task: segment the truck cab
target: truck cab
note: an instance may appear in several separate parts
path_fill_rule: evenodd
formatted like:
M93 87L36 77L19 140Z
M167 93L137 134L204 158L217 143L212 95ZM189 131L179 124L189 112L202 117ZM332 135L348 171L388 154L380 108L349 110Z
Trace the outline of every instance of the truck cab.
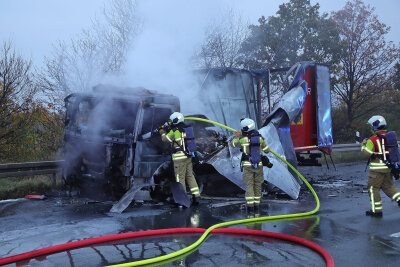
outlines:
M180 110L179 99L171 95L162 94L142 88L123 88L106 85L95 86L92 93L74 93L65 98L66 111L64 144L63 151L65 162L63 170L63 178L67 185L79 187L80 195L93 199L110 200L117 200L130 188L133 183L145 183L150 180L155 170L164 162L169 159L169 152L167 147L153 137L146 139L142 138L143 134L150 132L169 119L171 113Z

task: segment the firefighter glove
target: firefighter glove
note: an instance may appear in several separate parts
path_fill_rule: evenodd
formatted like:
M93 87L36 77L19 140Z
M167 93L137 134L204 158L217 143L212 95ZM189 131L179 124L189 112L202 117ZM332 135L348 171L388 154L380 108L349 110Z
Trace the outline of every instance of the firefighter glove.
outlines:
M236 136L237 138L241 137L242 133L241 131L236 131Z
M160 134L164 134L165 132L165 130L164 129L160 129L159 132Z
M365 146L367 142L368 139L366 138L364 138L362 142L362 146L363 144Z

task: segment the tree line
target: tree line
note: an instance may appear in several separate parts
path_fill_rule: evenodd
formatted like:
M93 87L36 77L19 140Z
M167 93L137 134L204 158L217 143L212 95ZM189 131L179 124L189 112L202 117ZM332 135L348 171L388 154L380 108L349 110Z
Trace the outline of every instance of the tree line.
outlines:
M50 160L59 157L64 131L64 99L68 94L79 91L88 91L93 80L104 74L111 73L115 74L122 72L128 49L142 23L136 15L136 2L128 0L113 0L104 7L102 15L103 23L98 19L93 20L91 27L82 31L78 36L68 41L61 40L54 44L52 55L45 58L43 66L38 69L34 68L31 60L26 60L15 51L12 41L4 41L0 51L0 162L19 162L41 160Z
M329 64L331 72L331 91L333 99L333 135L335 142L349 142L354 141L355 131L360 131L364 137L370 135L366 120L372 115L380 114L388 117L388 122L393 129L400 131L400 123L397 119L399 102L400 70L400 54L399 45L386 39L390 28L379 20L374 8L366 4L361 0L349 0L343 8L330 14L320 12L320 6L317 2L313 6L309 0L292 0L281 5L275 15L267 18L262 16L256 25L245 25L236 16L229 16L229 22L235 26L222 28L218 25L211 30L206 43L202 46L198 62L205 67L238 67L254 69L289 67L297 62L306 61L315 61ZM282 88L286 86L283 74L275 74L271 84L279 89L271 92L275 97L275 104L283 93ZM241 45L236 45L239 40ZM243 33L238 37L239 32Z
M386 39L390 28L379 20L373 8L360 0L349 0L342 9L329 13L321 13L319 3L312 5L310 0L291 0L280 5L274 16L258 18L258 23L253 25L246 23L240 15L230 10L218 20L211 23L204 33L204 41L192 56L193 67L233 67L251 69L259 69L287 67L301 61L316 61L329 64L331 71L331 89L333 100L333 131L335 143L353 141L354 131L359 130L364 135L369 134L365 122L368 116L378 113L387 117L391 127L400 131L400 124L397 120L400 100L400 46ZM143 21L138 14L136 2L127 0L112 0L103 10L102 19L94 20L91 26L73 39L56 43L51 55L45 58L43 66L38 69L33 67L32 61L25 59L16 52L12 41L4 41L0 49L0 162L52 159L56 156L62 142L64 109L63 98L74 91L86 91L97 77L107 74L120 74L124 72L127 54L142 29ZM273 95L277 101L283 92L281 88L285 85L284 75L276 73L273 79Z

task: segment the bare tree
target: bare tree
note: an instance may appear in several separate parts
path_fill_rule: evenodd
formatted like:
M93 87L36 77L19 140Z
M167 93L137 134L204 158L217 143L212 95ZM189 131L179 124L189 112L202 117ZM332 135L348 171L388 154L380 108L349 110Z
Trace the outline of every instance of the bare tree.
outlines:
M69 42L63 41L58 42L54 47L53 55L45 59L45 67L37 81L40 86L47 94L50 102L62 105L62 99L68 94L72 92L83 91L89 91L96 80L105 74L113 74L123 72L123 66L126 61L126 56L134 38L140 29L141 22L136 13L136 2L129 0L113 0L103 10L103 20L95 19L89 29L85 30L76 38L71 39Z
M341 42L344 48L338 65L332 69L334 74L333 85L333 89L338 98L347 106L347 119L349 123L379 107L383 103L374 101L390 86L389 73L395 62L398 49L392 42L386 42L386 36L390 28L380 21L374 13L374 8L367 6L360 0L353 0L346 3L343 9L333 13L333 18L336 23L340 33Z
M98 26L94 27L97 31L97 36L103 36L101 43L103 51L106 51L103 56L103 73L110 73L120 72L124 63L126 62L126 54L130 47L134 38L140 30L142 25L141 19L137 16L136 12L137 6L135 1L129 0L115 0L110 3L109 9L104 9L103 13L107 23L103 28L97 23Z
M33 98L37 91L32 82L31 66L32 64L30 60L26 60L16 53L11 41L3 42L1 49L0 50L0 158L3 158L8 151L4 147L5 145L9 145L17 143L20 136L24 134L24 126L29 119L29 117L24 115L30 108L33 102Z
M400 92L400 51L399 53L397 63L395 65L393 69L392 80L392 86L395 91ZM400 102L400 101L398 102L399 104Z
M200 49L195 56L197 60L197 65L204 68L219 67L239 67L241 64L241 50L242 42L247 38L248 32L248 24L244 22L241 16L230 10L222 19L221 21L216 23L214 22L206 29L205 40Z

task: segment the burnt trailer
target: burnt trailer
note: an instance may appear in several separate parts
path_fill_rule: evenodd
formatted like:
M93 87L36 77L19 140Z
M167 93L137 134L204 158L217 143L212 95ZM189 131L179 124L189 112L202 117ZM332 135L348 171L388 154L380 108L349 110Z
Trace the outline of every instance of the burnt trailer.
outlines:
M228 68L219 68L203 71L203 78L202 87L209 87L205 91L211 111L206 115L239 130L239 118L248 117L254 120L258 125L259 131L272 149L283 157L294 166L307 164L318 165L316 158L319 154L314 153L306 164L302 153L317 150L329 155L333 143L332 132L329 66L325 64L314 62L300 62L289 68L268 69L260 70L244 70ZM264 179L267 183L269 189L276 187L282 190L293 199L297 199L302 180L275 156L271 156L270 160L274 165L273 169L264 168ZM208 161L218 172L244 190L240 167L240 152L228 146L219 152L217 156ZM283 95L275 105L271 106L271 73L280 73L288 85L282 88ZM268 108L267 116L263 111ZM266 92L267 98L263 98Z

